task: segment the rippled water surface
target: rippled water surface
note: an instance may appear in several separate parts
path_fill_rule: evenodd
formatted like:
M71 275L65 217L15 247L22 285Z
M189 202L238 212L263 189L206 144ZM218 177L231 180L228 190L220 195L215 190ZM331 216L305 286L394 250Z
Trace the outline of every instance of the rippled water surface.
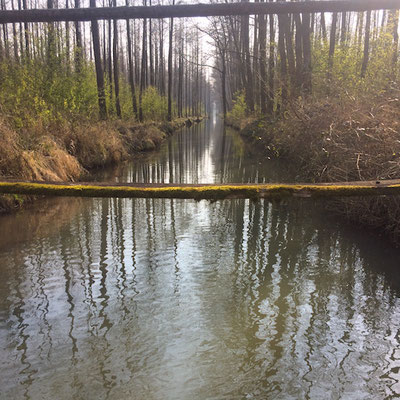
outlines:
M309 201L275 204L234 200L211 203L181 200L123 199L55 199L37 203L33 209L0 219L0 399L390 399L400 393L400 253L369 234L351 229L323 216L316 204ZM261 157L247 152L236 132L225 131L220 121L208 121L174 135L158 152L104 175L109 180L148 182L237 182L290 180L290 175L282 166L271 161L261 164Z

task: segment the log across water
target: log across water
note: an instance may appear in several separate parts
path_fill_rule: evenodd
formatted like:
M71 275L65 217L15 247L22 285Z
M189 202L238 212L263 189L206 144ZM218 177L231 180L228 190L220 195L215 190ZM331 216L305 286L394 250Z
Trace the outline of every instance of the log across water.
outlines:
M386 9L400 9L400 0L332 0L330 1L284 2L267 2L251 3L247 2L237 3L203 4L170 5L162 6L140 6L57 9L6 10L0 12L0 23L35 22L74 21L86 21L108 19L166 18L199 17L238 15L301 13L336 12L362 11Z
M129 198L170 198L199 200L204 199L212 200L233 199L241 199L246 198L255 200L259 199L278 200L292 197L307 198L328 198L358 196L377 196L400 195L400 179L398 180L376 181L344 182L311 184L283 184L279 183L263 184L176 184L100 183L96 182L82 183L4 181L0 182L0 193L7 194L84 197Z

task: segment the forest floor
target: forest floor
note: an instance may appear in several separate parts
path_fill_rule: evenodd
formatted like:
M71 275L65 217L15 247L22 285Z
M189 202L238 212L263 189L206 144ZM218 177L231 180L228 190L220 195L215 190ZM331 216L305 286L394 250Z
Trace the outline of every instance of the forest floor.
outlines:
M23 129L18 132L7 124L6 120L0 118L0 177L12 179L59 181L77 181L84 177L89 175L92 170L125 161L132 157L135 153L154 150L160 146L161 142L179 128L198 122L199 118L180 118L170 122L149 122L141 123L125 121L106 121L94 123L90 122L81 123L64 122L45 129ZM30 203L33 199L22 196L12 195L2 195L0 199L0 213L9 212L20 209L24 204Z
M255 116L239 121L227 116L227 124L239 129L242 136L249 139L254 144L265 151L267 157L277 157L288 161L297 171L296 181L320 182L378 180L400 178L400 88L391 87L374 98L345 96L335 98L330 96L323 101L311 98L307 100L301 99L291 104L280 118L268 119ZM400 245L400 196L383 197L330 200L324 203L329 211L346 217L353 222L373 229L380 234L387 235L394 244Z

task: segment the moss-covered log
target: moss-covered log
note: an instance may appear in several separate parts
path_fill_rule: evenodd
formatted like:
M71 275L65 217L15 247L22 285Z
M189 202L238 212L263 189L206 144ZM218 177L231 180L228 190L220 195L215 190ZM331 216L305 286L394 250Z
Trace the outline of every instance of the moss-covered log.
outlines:
M400 179L380 182L371 181L365 182L353 182L314 184L225 184L219 185L215 184L193 185L167 184L144 184L86 183L25 182L19 181L6 181L0 182L0 193L7 194L56 196L126 198L172 198L201 200L202 199L216 200L223 199L237 199L241 198L278 200L291 197L316 198L325 198L359 196L377 196L400 195Z

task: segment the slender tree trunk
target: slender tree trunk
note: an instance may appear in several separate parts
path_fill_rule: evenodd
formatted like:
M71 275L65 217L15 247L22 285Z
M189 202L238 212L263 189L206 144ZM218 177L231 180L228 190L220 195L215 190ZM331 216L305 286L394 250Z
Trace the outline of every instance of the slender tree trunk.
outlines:
M163 95L165 94L165 73L164 52L164 21L162 18L159 23L160 35L159 59L159 86L160 94Z
M274 83L275 79L275 37L274 20L274 16L271 14L269 17L270 40L269 53L269 77L268 94L267 113L272 115L274 111L275 93L275 87Z
M342 12L341 29L341 37L340 39L341 45L344 45L346 41L346 36L347 32L346 27L346 12Z
M303 79L304 83L303 86L304 90L308 93L310 93L312 89L312 76L311 53L311 45L310 34L311 36L310 27L310 14L305 12L302 16L302 25L303 57L303 72L304 70Z
M287 101L288 93L287 64L287 60L285 48L284 33L284 15L278 15L278 27L279 31L278 40L278 47L280 59L280 74L281 96L281 106L285 106Z
M19 63L19 53L17 37L17 32L16 25L14 22L12 25L13 42L14 58L17 63ZM14 0L11 0L11 5L13 11L14 9ZM50 40L50 36L49 35L48 40ZM51 25L50 23L49 26Z
M333 13L332 20L331 30L330 35L330 43L328 59L328 79L330 80L332 76L333 63L335 50L336 38L337 17L337 13Z
M327 32L325 18L325 14L323 13L321 13L321 23L322 37L324 42L328 41L327 40Z
M260 106L262 115L267 113L267 92L268 88L266 66L267 62L266 41L266 15L259 15L259 32L260 54L259 66L260 74Z
M54 64L56 55L56 47L55 36L54 23L50 22L52 23L48 23L48 44L47 48L48 68L51 78L53 74L53 70L55 66ZM47 0L47 8L49 9L53 9L54 5L53 0Z
M112 22L113 21L109 20L107 21L108 25L108 59L104 61L105 65L107 62L108 66L107 69L108 75L107 80L108 78L109 92L109 103L111 109L111 105L113 102L113 92L114 94L113 87L113 63L112 54L113 50L112 43ZM110 0L110 7L112 4L112 0Z
M390 13L390 29L392 30L393 42L393 55L392 59L393 69L395 69L397 63L398 57L398 47L399 37L398 33L399 17L399 10L392 10Z
M168 121L172 121L172 64L173 42L173 24L174 20L172 17L170 20L169 39L169 43L168 64L168 112L167 117ZM173 4L176 2L173 0Z
M250 50L249 45L249 16L242 16L243 20L243 30L242 34L244 54L245 54L246 74L246 103L248 107L250 112L254 111L254 99L253 80L251 64Z
M82 36L80 22L76 20L75 25L75 37L76 41L75 56L75 70L78 76L79 76L80 73L82 68ZM80 8L80 0L75 0L75 8Z
M140 79L139 102L139 121L143 122L143 117L142 98L146 85L146 69L147 47L147 21L145 18L143 21L143 34L142 51L141 70Z
M132 102L133 112L136 119L138 119L138 114L136 96L135 83L134 70L132 52L132 44L130 26L130 21L126 19L127 37L127 44L129 72L129 80L131 91Z
M28 23L24 23L24 27L25 43L25 54L27 59L31 58L30 57L30 43L29 39L30 35L29 32L29 28ZM26 10L28 9L26 0L23 0L23 9Z
M119 74L118 51L118 22L115 18L115 20L113 20L114 35L113 42L113 62L114 80L115 96L115 100L116 112L118 117L121 118L120 93L119 95L120 90L119 85ZM114 1L114 6L116 6L116 4Z
M103 70L101 60L101 54L99 33L98 20L92 20L91 23L92 38L93 42L93 47L95 63L96 75L98 96L99 114L101 119L107 119L107 111L105 94ZM90 0L90 7L96 7L96 0Z
M300 13L294 16L295 20L296 30L295 37L295 41L296 63L296 86L299 91L303 84L303 72L304 68L303 61L303 45L302 30L303 30Z
M292 32L290 26L290 20L289 16L285 14L283 17L282 21L284 25L285 34L286 50L288 65L288 69L290 81L293 83L295 80L296 70L295 65L295 61L293 45Z
M223 107L223 114L224 118L226 118L227 112L227 105L226 86L226 61L225 52L221 52L222 69L221 76L222 99Z
M364 52L362 65L361 72L361 77L363 78L365 77L368 65L369 57L369 49L370 33L371 15L371 11L367 11L366 24L365 29L364 48Z

